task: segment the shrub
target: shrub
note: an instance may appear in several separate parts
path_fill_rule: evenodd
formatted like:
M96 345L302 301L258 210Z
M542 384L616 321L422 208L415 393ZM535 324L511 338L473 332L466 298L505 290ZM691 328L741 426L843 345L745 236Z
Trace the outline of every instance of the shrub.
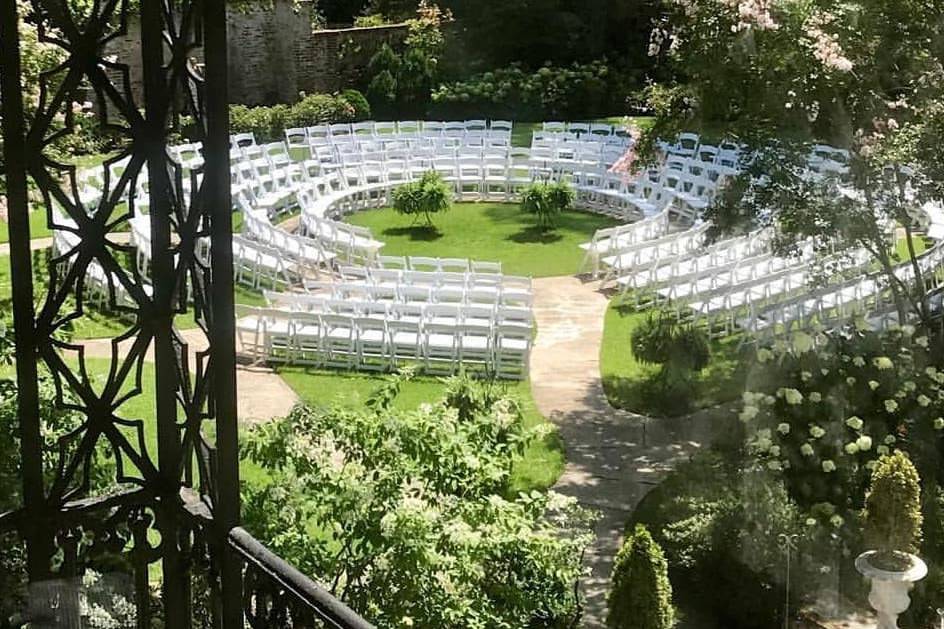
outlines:
M668 568L663 552L644 526L638 524L633 533L627 537L615 560L612 578L612 589L609 595L607 625L613 629L670 629L674 623L674 613L672 605L672 591L667 572Z
M596 61L586 64L574 64L568 67L546 66L534 72L515 65L483 73L462 81L440 85L432 94L434 114L443 117L487 116L531 120L568 118L576 119L609 115L617 111L624 111L631 81L618 74L604 61Z
M257 140L263 142L280 140L284 137L283 133L286 128L314 126L320 124L351 122L368 119L371 114L369 105L363 95L355 90L347 90L338 95L318 94L303 96L301 100L293 105L279 104L271 106L248 107L244 105L230 105L230 128L232 133L253 133ZM192 124L192 120L181 121L185 135Z
M909 559L901 557L900 553L917 553L921 538L923 520L920 497L920 480L916 469L908 457L900 451L880 457L873 471L870 488L866 497L865 520L865 538L869 547L878 551L874 562L877 566L895 570L907 568L910 564Z
M296 408L289 417L255 427L244 444L243 455L271 471L265 483L243 489L245 527L293 565L334 585L333 592L379 627L573 627L578 611L574 585L581 573L581 556L591 539L586 515L571 498L537 492L510 500L504 499L513 462L539 430L525 428L515 400L495 393L495 387L468 380L454 386L452 396L407 412L393 407L399 385L395 380L368 401L367 410ZM454 404L457 398L475 398L464 419Z
M651 403L664 412L674 415L689 411L695 392L693 373L705 369L710 359L710 346L703 330L691 324L680 323L674 313L665 311L650 314L633 332L630 340L633 356L642 363L661 365L661 369L647 385L649 389L648 395L652 398Z
M523 211L534 214L537 218L539 228L545 231L553 229L555 225L557 216L571 207L574 197L574 190L565 182L544 182L531 184L522 194L520 206Z
M427 227L433 227L432 215L447 210L451 207L453 193L450 187L436 171L428 171L422 175L421 179L401 186L395 190L393 198L395 211L406 216L412 216L415 222L421 215L425 217Z

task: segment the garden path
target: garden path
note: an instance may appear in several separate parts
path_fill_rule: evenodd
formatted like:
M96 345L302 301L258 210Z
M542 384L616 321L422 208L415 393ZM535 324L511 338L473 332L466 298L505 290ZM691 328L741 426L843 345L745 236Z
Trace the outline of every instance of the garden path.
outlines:
M53 239L49 237L47 238L38 238L30 240L30 247L32 251L42 250L51 247L53 243ZM0 243L0 256L10 256L10 247L9 243Z
M244 424L255 424L288 415L299 399L297 395L280 376L271 369L260 365L240 364L237 367L237 389L238 393L237 406L240 422ZM77 342L84 347L86 357L105 358L112 358L112 339L96 339ZM206 350L207 345L206 338L200 329L180 330L180 334L193 352ZM123 355L130 346L130 341L118 346L119 355ZM150 349L145 360L153 361L153 353ZM241 353L237 338L237 356Z
M534 280L534 309L538 333L531 359L531 387L538 409L558 426L565 444L567 465L554 490L575 497L580 504L598 511L601 517L596 526L597 540L584 559L591 572L581 585L585 613L583 627L604 627L606 602L613 559L622 541L623 528L634 507L677 461L685 459L710 439L707 422L698 420L681 422L650 421L645 417L610 407L604 393L600 376L599 355L608 298L597 290L597 283L588 284L575 277L554 277Z

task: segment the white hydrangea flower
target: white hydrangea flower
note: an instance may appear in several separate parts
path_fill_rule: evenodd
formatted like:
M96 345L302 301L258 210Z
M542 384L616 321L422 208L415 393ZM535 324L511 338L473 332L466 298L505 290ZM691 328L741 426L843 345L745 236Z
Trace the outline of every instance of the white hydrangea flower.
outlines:
M817 522L814 518L810 517L805 520L805 524L810 527L814 526L818 523Z
M893 363L890 358L884 356L873 358L873 364L877 369L882 370L887 370L893 368Z
M781 470L782 468L780 461L775 459L775 460L768 461L767 466L770 470L777 471Z
M896 438L895 436L890 434L891 435L887 435L884 439L884 443L888 445L894 444L896 442Z
M801 371L801 381L805 382L809 381L812 377L812 373L808 371Z
M940 430L944 429L944 418L940 417L939 417L934 420L933 425L933 426L936 430Z
M814 454L814 450L811 444L805 442L800 449L801 454L805 456L811 456Z
M855 416L850 416L845 422L848 427L854 430L860 430L863 426L863 421L859 417Z
M794 335L792 343L794 350L799 354L803 354L814 348L814 341L811 336L803 332L799 332Z
M855 455L859 450L858 446L856 442L851 442L844 445L844 450L847 454L851 455Z
M809 392L808 397L811 402L818 403L822 401L822 397L820 393L815 391L810 393Z
M769 454L776 457L781 455L780 454L781 450L779 445L772 445L769 449Z
M847 376L846 381L847 385L851 387L855 385L857 381L855 377L851 376Z
M810 429L810 435L815 439L819 439L825 435L825 430L820 427L814 424Z
M747 422L753 419L757 416L759 410L756 406L747 405L739 414L739 419L743 422Z
M842 526L844 522L843 518L840 515L836 514L830 518L830 522L836 529Z
M872 439L867 435L862 435L857 439L856 444L860 451L869 451L872 446Z
M889 453L889 449L888 446L884 445L880 445L876 448L876 452L881 456L883 456Z
M914 339L914 342L921 347L926 349L929 345L928 336L921 336Z
M864 358L860 356L855 356L852 361L855 366L858 367L864 367L866 363L865 362Z
M783 396L788 405L798 405L802 403L804 398L803 394L798 390L794 388L784 388L783 391Z
M869 388L874 391L875 390L880 386L878 382L874 380L869 380L868 383Z
M791 428L790 424L784 422L780 422L777 427L777 431L782 434L785 435L789 434Z
M828 459L823 461L821 465L822 469L825 473L830 473L835 471L836 467L835 463L831 460Z
M917 401L920 406L923 407L927 407L931 402L930 398L929 398L925 395L922 394L917 397Z
M871 471L877 466L878 461L873 459L867 462L866 463L864 467L868 470Z
M898 405L897 401L889 399L891 400L885 400L884 405L886 412L891 413L895 413L898 409Z

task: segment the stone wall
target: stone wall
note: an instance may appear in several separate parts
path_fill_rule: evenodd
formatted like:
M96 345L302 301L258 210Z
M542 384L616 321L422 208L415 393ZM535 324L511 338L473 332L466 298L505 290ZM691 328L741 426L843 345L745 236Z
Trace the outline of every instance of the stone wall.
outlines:
M352 28L312 31L311 14L313 5L310 1L274 0L270 8L261 8L248 12L231 12L228 16L229 88L231 102L252 105L296 102L300 93L333 92L359 83L372 53L383 43L400 44L406 35L406 25L400 24L366 28ZM135 18L128 23L128 36L111 41L105 54L115 55L119 61L129 65L133 90L140 103L142 94L139 25ZM201 58L200 51L195 51L195 57Z

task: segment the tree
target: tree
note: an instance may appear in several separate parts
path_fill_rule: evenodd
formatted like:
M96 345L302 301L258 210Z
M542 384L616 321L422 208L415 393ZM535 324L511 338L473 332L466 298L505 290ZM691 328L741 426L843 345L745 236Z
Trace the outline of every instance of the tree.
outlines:
M612 577L612 588L608 601L607 626L613 629L670 629L674 623L674 612L672 604L672 590L668 575L668 566L662 550L643 525L637 524L635 529L625 540L615 559Z
M565 182L543 182L530 185L522 194L520 205L521 210L536 215L539 228L543 231L548 231L554 229L557 217L572 206L574 196L574 192L571 186Z
M420 180L405 184L397 188L393 193L394 208L398 213L414 217L414 223L420 215L424 215L427 228L433 228L432 215L446 211L451 207L453 192L451 188L436 171L428 171L422 175Z
M923 518L921 509L920 480L917 471L909 458L900 450L880 458L873 472L869 491L866 497L865 518L865 539L869 547L878 551L874 562L877 566L893 570L905 569L910 566L910 560L901 556L901 553L917 553L921 539Z
M715 0L671 0L653 29L650 51L675 73L675 83L651 88L647 96L657 120L644 145L691 127L737 139L755 159L752 165L708 213L714 237L742 229L768 225L778 228L777 250L784 253L813 237L823 266L847 262L855 251L864 250L881 270L901 319L915 317L927 324L931 317L923 271L916 260L913 237L921 225L923 202L941 198L944 181L938 134L944 120L944 110L939 91L929 87L940 83L944 5L906 0L860 0L838 3L821 0L801 3ZM813 143L827 142L850 150L847 181L807 177L806 165ZM903 229L910 262L895 259L892 234L897 226Z

